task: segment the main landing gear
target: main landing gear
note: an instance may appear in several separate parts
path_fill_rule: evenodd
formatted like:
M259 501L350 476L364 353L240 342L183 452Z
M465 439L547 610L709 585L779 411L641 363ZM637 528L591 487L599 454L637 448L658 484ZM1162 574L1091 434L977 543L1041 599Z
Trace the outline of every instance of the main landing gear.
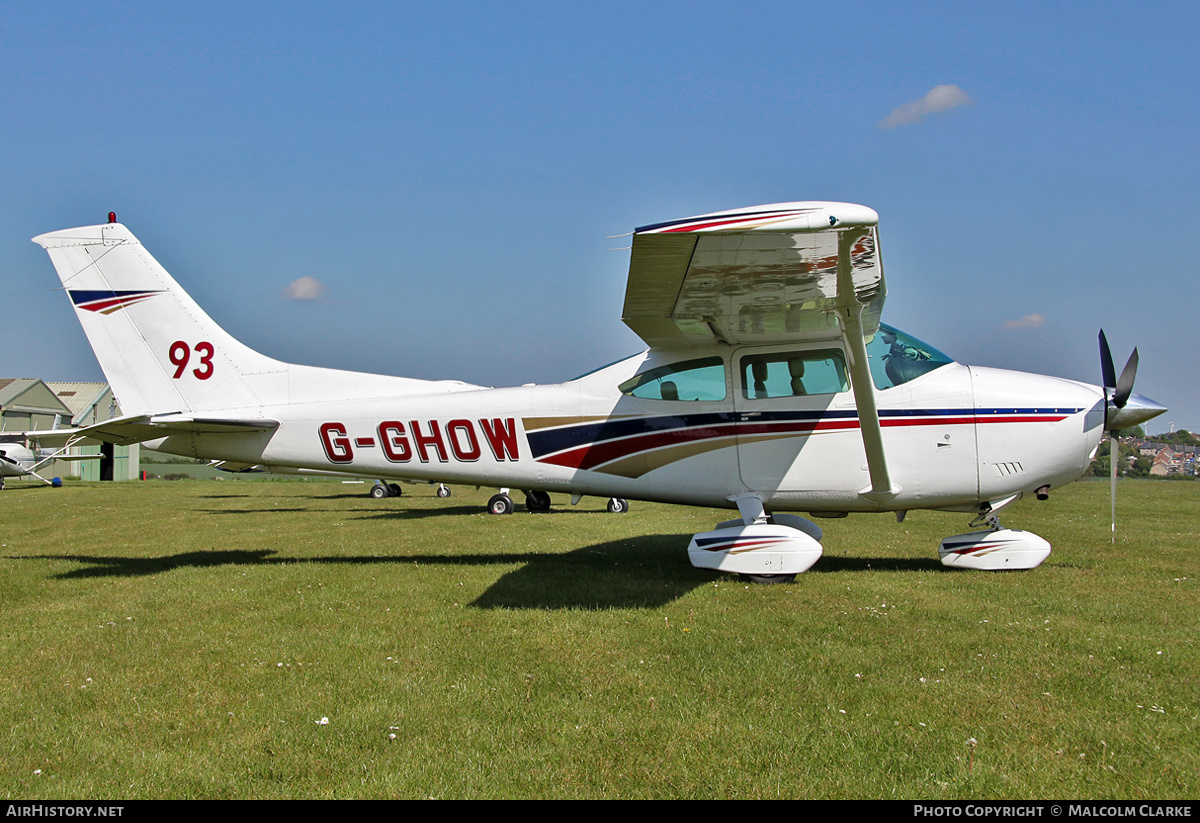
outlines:
M378 479L368 492L369 496L375 499L383 499L389 497L401 496L403 493L402 487L397 483L385 483ZM451 489L444 484L439 483L435 492L435 496L439 498L446 498L451 496Z
M979 570L1026 570L1038 567L1049 555L1052 547L1046 540L1035 534L1019 530L1006 529L1001 526L995 512L1000 508L988 506L969 525L974 526L988 526L983 530L956 535L943 539L939 547L939 556L943 566L951 568L963 568Z
M390 483L386 484L381 481L376 481L369 492L370 496L375 499L383 499L389 497L402 496L402 489L398 483Z
M694 535L688 547L689 560L695 568L710 569L738 574L753 583L770 584L793 582L796 575L807 570L820 558L822 529L799 515L781 514L768 515L764 510L762 500L756 496L745 496L734 499L742 515L741 519L720 522L714 530Z
M511 514L515 509L515 505L509 493L509 488L502 488L499 493L491 497L487 505L487 511L491 514ZM551 500L549 494L540 490L525 491L525 504L527 511L534 513L541 513L551 511ZM607 511L611 513L626 513L629 509L629 502L622 498L609 498L607 505ZM578 503L578 498L572 498L572 504Z

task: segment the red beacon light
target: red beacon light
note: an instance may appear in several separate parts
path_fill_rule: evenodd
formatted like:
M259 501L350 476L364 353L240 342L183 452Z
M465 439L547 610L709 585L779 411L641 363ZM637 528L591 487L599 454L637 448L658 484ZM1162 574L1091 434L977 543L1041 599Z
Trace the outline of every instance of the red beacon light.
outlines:
M116 223L117 221L115 212L111 211L108 214L108 223Z

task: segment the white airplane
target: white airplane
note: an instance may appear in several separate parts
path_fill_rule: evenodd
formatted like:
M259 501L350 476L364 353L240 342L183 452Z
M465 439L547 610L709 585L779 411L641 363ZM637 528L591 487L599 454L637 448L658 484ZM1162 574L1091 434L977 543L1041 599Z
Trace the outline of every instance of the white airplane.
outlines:
M0 444L0 490L5 487L6 479L10 477L32 476L52 486L52 481L47 480L36 473L36 469L42 461L41 457L33 450L20 443L5 442Z
M8 438L0 442L0 491L6 487L6 478L31 476L45 484L54 487L61 487L62 481L57 477L47 480L37 470L55 460L75 460L100 459L101 455L73 455L68 453L69 449L84 439L79 429L51 429L19 432L0 432L0 438ZM57 443L57 447L42 447L45 442Z
M945 538L938 551L943 565L978 569L1029 569L1048 557L1050 544L1032 533L999 528L996 512L1027 493L1040 497L1083 474L1105 431L1137 425L1166 409L1131 392L1133 369L1100 387L1062 379L962 364L879 320L885 293L875 211L861 205L799 201L721 212L640 227L634 232L623 318L650 349L562 384L503 388L347 372L279 362L248 348L219 327L111 214L109 224L57 231L34 238L49 254L125 416L87 429L89 436L118 443L146 442L159 451L244 464L523 489L540 508L552 493L609 497L621 510L629 499L736 509L741 516L694 536L687 550L693 565L776 583L806 570L821 556L821 529L794 511L822 517L928 509L972 513L977 531ZM490 499L490 512L512 512L512 499L503 491Z

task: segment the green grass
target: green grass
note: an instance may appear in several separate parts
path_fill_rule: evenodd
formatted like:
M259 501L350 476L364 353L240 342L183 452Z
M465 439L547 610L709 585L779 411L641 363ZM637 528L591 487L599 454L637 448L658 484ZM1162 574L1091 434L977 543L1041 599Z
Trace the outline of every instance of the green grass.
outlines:
M629 515L609 515L595 498L545 514L483 515L488 491L456 487L452 498L436 500L428 487L405 486L405 497L373 502L362 487L335 483L182 481L67 485L58 490L13 484L0 495L4 516L0 571L4 666L0 674L0 796L8 798L505 798L1195 798L1200 795L1200 652L1196 640L1200 484L1123 481L1116 544L1110 543L1107 484L1085 482L1057 491L1049 503L1021 502L1005 513L1005 525L1037 531L1055 546L1051 557L1034 572L943 571L935 558L939 538L968 529L963 515L914 512L900 525L888 514L824 521L826 556L791 586L757 586L689 567L685 545L728 513L635 502Z

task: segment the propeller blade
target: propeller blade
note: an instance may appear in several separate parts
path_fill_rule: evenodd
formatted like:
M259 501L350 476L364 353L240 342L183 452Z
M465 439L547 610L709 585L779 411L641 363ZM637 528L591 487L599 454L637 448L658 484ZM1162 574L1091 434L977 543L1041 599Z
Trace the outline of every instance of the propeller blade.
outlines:
M1113 399L1114 405L1119 409L1123 408L1126 404L1132 391L1138 364L1138 353L1136 347L1132 353L1115 385L1115 393Z
M1110 432L1110 499L1111 521L1111 543L1115 544L1116 505L1117 495L1117 470L1119 458L1119 442L1115 432Z
M1110 349L1102 329L1099 334L1099 338L1103 383L1103 387L1110 390L1116 386L1116 377Z

